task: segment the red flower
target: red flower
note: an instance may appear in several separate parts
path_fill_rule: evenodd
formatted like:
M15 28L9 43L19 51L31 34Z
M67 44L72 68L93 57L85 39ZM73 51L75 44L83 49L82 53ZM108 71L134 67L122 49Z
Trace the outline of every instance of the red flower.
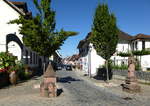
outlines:
M8 66L7 68L1 69L0 68L0 73L5 72L8 70Z

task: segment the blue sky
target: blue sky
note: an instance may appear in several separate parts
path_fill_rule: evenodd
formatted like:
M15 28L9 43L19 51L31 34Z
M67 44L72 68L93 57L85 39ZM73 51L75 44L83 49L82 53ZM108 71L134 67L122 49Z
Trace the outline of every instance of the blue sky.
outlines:
M60 30L62 27L64 30L75 31L79 32L79 35L72 37L68 38L65 42L63 46L61 48L60 52L63 57L67 56L71 56L73 54L78 52L77 47L78 44L80 40L84 39L88 32L90 32L92 24L94 12L96 7L99 2L99 1L103 1L107 2L110 10L112 12L116 15L117 19L117 24L119 28L123 31L132 35L137 35L135 34L141 33L150 35L150 0L52 0L52 7L56 12L56 29ZM36 12L35 8L33 5L32 0L14 0L17 1L26 1L28 4L29 10L33 12L34 15Z

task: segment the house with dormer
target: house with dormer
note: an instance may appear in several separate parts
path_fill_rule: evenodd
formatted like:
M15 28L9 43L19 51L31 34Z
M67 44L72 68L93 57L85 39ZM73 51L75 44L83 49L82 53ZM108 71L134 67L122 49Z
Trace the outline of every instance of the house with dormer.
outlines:
M120 31L118 35L119 39L116 49L116 54L115 52L111 59L115 65L119 65L126 64L127 66L128 62L128 57L123 57L118 55L118 53L122 52L123 53L129 53L130 51L145 50L150 49L150 35L140 34L138 34L134 36L132 36L122 31ZM88 38L93 35L89 32L85 39L80 41L77 48L79 49L79 53L80 57L79 60L81 69L80 67L80 69L84 71L84 72L90 76L92 76L96 75L97 71L98 70L96 69L105 64L105 60L100 56L96 53L96 51L93 46L92 43L89 42ZM143 71L149 69L150 67L150 55L145 55L141 56L136 56L136 58L140 60L141 64L141 67Z

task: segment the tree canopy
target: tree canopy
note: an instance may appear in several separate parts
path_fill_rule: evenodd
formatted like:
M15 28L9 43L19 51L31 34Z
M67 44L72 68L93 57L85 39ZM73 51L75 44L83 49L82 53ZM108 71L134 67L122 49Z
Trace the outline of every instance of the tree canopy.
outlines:
M19 19L13 20L9 22L12 24L21 24L20 27L20 33L25 36L23 36L23 41L26 46L30 48L34 51L36 51L39 55L46 56L51 56L56 50L60 49L60 47L69 36L77 35L78 34L77 32L69 31L64 31L62 28L60 31L56 31L55 26L56 26L56 22L55 17L56 12L51 9L51 0L33 0L34 4L36 7L38 11L38 12L35 17L29 16L31 17L24 16L20 16Z
M98 54L99 55L103 57L103 58L107 60L110 59L111 56L116 52L116 48L118 41L118 29L116 23L116 19L114 14L110 13L108 8L107 4L98 4L97 8L96 9L93 22L92 31L92 35L90 39L91 42L96 50Z

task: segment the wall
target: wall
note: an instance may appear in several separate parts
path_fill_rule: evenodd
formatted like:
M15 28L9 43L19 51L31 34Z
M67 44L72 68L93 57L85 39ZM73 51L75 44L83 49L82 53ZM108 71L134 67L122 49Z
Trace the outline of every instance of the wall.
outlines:
M18 29L19 31L19 26L15 24L9 24L7 23L11 20L17 19L18 18L20 14L13 9L6 3L2 0L0 0L0 14L1 12L0 19L0 38L1 36L0 43L1 48L0 46L0 52L5 52L6 50L6 35L10 34L14 34L18 36L18 39L19 37L22 42L22 35L20 35ZM15 43L14 48L16 45L16 51L20 51ZM19 56L18 54L20 60L21 57L20 54ZM14 54L16 54L15 52Z
M143 55L145 56L140 56L142 57L138 56L139 61L140 59L141 61L141 66L143 71L146 71L148 67L149 69L150 67L150 55ZM138 50L142 50L142 41L138 41ZM145 41L145 48L150 48L150 41Z
M145 48L150 48L150 41L146 41L145 44Z
M20 40L22 44L23 43L22 38L23 37L20 33L19 35L19 25L15 24L8 24L9 21L12 20L19 18L20 14L17 12L15 10L2 0L0 0L0 14L1 12L0 19L0 52L6 52L6 37L8 34L12 34L17 36ZM36 58L37 62L33 62L35 61L34 54L38 55L36 54L38 53L36 53L24 46L23 45L23 49L22 51L20 47L16 42L12 41L8 43L8 51L19 58L17 59L20 60L25 61L26 58L28 58L28 65L32 67L37 67L38 65L38 58L37 60ZM26 56L25 52L28 51L28 56ZM30 58L31 56L32 58L32 59ZM32 61L32 62L29 61L33 60Z
M8 51L13 54L13 55L18 57L18 60L21 60L22 51L20 47L16 42L12 41L8 44Z
M128 57L115 56L113 56L112 55L111 60L113 60L115 65L122 65L124 62L124 64L128 64Z
M135 70L136 76L137 78L141 80L150 81L150 72L136 71ZM113 75L127 76L127 70L113 70Z
M92 45L91 56L91 72L92 76L96 75L97 71L97 67L98 68L103 65L104 65L105 61L101 56L99 56L93 46Z
M128 41L123 40L119 40L119 44L118 42L116 50L118 52L127 52L131 50L131 48L129 44L128 45Z
M1 28L0 32L0 36L3 37L4 37L4 39L1 39L1 42L2 40L4 44L6 40L5 40L5 36L8 34L13 33L13 34L15 33L17 34L21 41L22 36L23 35L19 34L19 26L16 24L8 24L9 21L12 20L16 19L21 15L17 12L6 3L2 0L0 2L0 13L3 15L0 15L0 20L1 18L0 23L0 30Z
M138 41L137 43L137 47L138 49L136 50L142 50L142 41Z
M115 54L115 55L110 58L115 62L116 65L121 65L122 63L127 64L128 62L127 63L128 57L126 57L116 56L118 55L116 54L120 52L124 52L125 53L131 50L131 48L127 41L122 40L121 39L117 45L117 48L116 48L117 53L116 53Z
M80 64L82 67L81 71L82 70L85 74L88 74L88 55L85 56L80 58L79 61L80 59Z
M143 71L146 71L148 67L149 69L150 67L150 55L143 55L145 56L141 56L141 66Z
M138 50L142 50L142 41L138 41L138 45L136 46L138 46ZM145 41L145 46L146 50L148 48L150 48L150 41Z

